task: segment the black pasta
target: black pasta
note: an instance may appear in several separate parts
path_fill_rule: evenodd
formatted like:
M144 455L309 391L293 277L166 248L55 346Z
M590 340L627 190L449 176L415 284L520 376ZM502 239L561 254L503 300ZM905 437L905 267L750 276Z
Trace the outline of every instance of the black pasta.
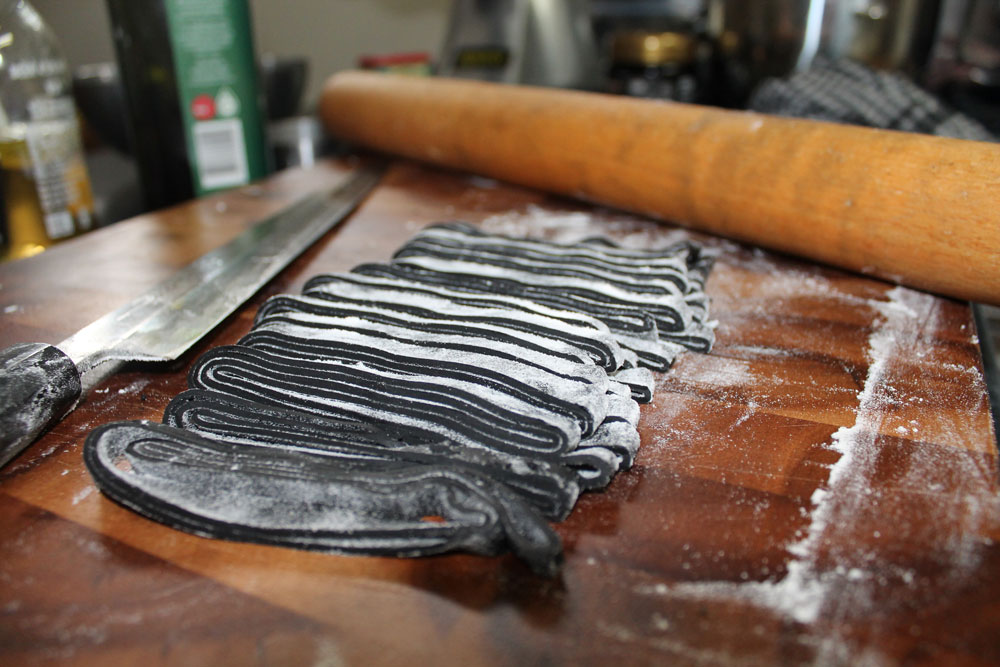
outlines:
M548 519L559 521L567 516L579 494L578 473L561 463L463 447L426 430L366 422L326 418L225 395L219 392L192 389L181 393L170 402L164 413L164 423L210 439L231 443L298 451L307 451L337 459L345 469L376 470L393 464L426 465L448 464L460 461L464 466L504 483L530 503Z
M653 251L626 249L600 238L567 245L486 234L460 222L427 227L399 250L390 264L363 264L349 273L316 276L307 282L301 296L278 295L261 306L250 332L235 345L218 347L203 354L189 371L189 388L167 405L162 424L127 422L100 427L86 439L85 461L98 486L111 498L152 519L197 535L343 553L422 556L461 550L488 556L511 550L539 574L554 575L562 556L559 540L545 520L563 520L581 492L600 489L633 464L639 448L639 403L652 400L655 370L666 370L682 349L707 350L713 342L703 287L715 256L689 241Z
M396 466L369 471L346 468L315 453L230 444L196 436L184 430L147 422L120 422L98 428L88 437L84 463L102 491L118 502L147 517L201 536L336 552L402 556L422 556L459 550L491 556L510 550L540 574L552 576L562 558L559 538L536 512L503 485L456 464Z

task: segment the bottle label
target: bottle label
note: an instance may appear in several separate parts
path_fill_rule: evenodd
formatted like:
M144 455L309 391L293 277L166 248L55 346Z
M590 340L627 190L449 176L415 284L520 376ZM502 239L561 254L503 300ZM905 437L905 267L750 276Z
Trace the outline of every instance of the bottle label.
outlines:
M176 70L180 105L196 191L199 195L223 188L241 185L266 175L268 163L258 96L256 63L254 58L249 11L246 0L165 0L171 46Z
M79 231L88 230L92 225L90 188L85 165L82 160L82 148L71 99L66 98L36 98L29 103L29 113L32 118L26 125L25 141L30 160L30 167L42 213L42 220L49 238L55 240L70 236Z
M12 80L18 81L50 76L63 75L67 68L65 62L61 60L49 58L41 58L39 59L27 59L12 63L9 68L9 75Z

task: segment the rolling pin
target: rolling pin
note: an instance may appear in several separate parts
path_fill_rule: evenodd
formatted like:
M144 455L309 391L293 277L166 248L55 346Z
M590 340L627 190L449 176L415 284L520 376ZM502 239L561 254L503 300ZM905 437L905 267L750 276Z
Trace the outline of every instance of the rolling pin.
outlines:
M615 207L955 298L1000 304L1000 145L786 118L685 104L570 91L457 80L420 78L345 71L329 78L321 94L320 115L326 128L343 139L382 151Z

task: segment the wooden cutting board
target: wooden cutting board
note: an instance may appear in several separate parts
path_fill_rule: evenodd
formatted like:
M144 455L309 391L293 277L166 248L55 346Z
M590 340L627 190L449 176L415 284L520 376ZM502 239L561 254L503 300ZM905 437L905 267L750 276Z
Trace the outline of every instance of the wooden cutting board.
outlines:
M1000 662L1000 508L995 444L972 317L965 304L476 177L399 162L357 214L308 252L174 368L132 368L100 385L78 410L0 473L0 664L544 664L856 664ZM112 503L97 493L79 458L82 439L94 426L117 419L159 419L168 400L184 387L184 368L207 347L233 342L248 330L256 307L267 295L297 290L310 275L382 260L425 223L454 219L478 221L490 230L567 238L600 233L637 246L691 237L722 250L707 287L719 338L711 355L687 354L658 379L655 400L643 409L638 465L617 477L606 492L584 495L568 520L557 526L567 551L562 575L553 581L537 579L514 559L456 555L414 560L338 556L196 538L150 522ZM310 172L285 172L266 183L117 224L22 262L0 266L0 345L29 340L56 342L300 193L334 180L341 166L329 164Z

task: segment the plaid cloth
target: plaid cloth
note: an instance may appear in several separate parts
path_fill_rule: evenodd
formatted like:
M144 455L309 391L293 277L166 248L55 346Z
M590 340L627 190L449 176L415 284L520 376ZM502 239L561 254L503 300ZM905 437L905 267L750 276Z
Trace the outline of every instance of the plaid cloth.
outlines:
M837 122L981 141L995 141L996 137L975 120L949 108L935 97L898 74L873 70L852 60L819 61L810 69L785 79L767 79L752 94L749 104L750 110L772 114Z

